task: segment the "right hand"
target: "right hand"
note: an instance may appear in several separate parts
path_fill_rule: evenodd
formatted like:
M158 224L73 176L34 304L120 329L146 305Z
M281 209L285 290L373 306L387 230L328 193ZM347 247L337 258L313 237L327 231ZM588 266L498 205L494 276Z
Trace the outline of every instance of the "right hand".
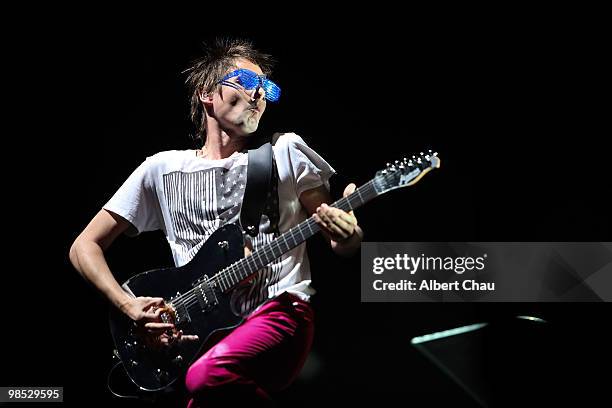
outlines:
M121 307L121 310L134 321L140 332L144 337L145 342L150 346L166 346L176 341L195 341L199 339L197 335L183 335L182 331L176 331L173 323L165 323L161 321L161 314L165 309L165 302L163 298L141 297L131 299Z
M158 343L168 343L168 333L174 329L173 323L165 323L161 321L161 314L164 310L165 303L163 298L141 297L131 299L121 307L121 311L134 321L134 325L138 328L138 333L144 337L144 341L150 345ZM165 337L166 341L162 341Z
M161 314L164 310L165 302L163 298L141 297L137 297L129 300L126 304L122 305L121 310L134 321L137 326L144 329L149 334L153 336L159 336L165 332L174 328L174 324L161 322Z

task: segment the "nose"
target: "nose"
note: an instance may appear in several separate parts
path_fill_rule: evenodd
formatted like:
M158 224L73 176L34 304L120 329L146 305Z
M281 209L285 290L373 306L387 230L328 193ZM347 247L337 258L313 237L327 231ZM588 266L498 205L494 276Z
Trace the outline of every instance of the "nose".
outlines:
M258 85L253 91L251 97L253 101L261 99L265 97L265 91L262 87Z

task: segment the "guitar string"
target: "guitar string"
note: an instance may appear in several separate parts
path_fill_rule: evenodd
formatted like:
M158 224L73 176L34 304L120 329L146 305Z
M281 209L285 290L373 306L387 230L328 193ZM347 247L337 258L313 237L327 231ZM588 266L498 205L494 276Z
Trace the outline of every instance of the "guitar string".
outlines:
M230 282L230 286L234 286L232 273L235 277L241 268L240 263L244 263L249 269L253 268L249 264L252 260L252 264L256 269L257 265L256 256L261 264L265 261L263 267L278 258L275 254L275 246L281 251L281 255L289 251L290 249L283 251L281 247L283 244L289 248L291 246L289 237L295 237L298 233L302 236L310 230L312 236L319 232L320 229L312 217L289 230L278 238L268 244L259 251L254 252L250 257L242 258L211 277L211 279L220 284L224 281ZM173 302L179 302L185 307L190 308L195 304L199 303L196 287L191 289L187 292L173 300ZM339 202L345 199L352 208L354 203L351 203L351 196L356 195L353 197L363 201L359 194L368 195L376 191L372 179L360 188L351 195L337 201ZM273 259L270 261L266 261L271 252ZM294 244L293 248L300 246L293 238ZM309 238L304 238L303 242Z
M274 260L278 258L274 252L274 245L278 246L281 251L284 251L280 248L281 242L281 237L285 236L284 240L286 245L287 243L288 245L286 237L292 234L284 234L278 239L276 239L268 244L266 246L262 247L260 251L256 251L253 255L259 254L259 259L261 263L262 257L260 252L267 255L272 252L273 260L267 261L268 256L265 256L266 259L263 260L267 262L262 266L262 267L268 264ZM304 236L303 231L310 230L312 236L319 232L318 230L312 231L313 227L318 228L312 217L309 218L309 219L293 228L298 228L300 235ZM225 280L230 281L231 285L235 284L229 279L232 279L231 272L226 269L232 269L228 267L213 276L213 278L219 277L217 280L224 278ZM368 182L361 188L365 188L364 189L363 193L369 194L373 191L364 191L368 189L376 191L372 183ZM352 194L339 200L335 204L340 204L340 201L346 200L346 201L352 208L354 204L349 201ZM246 257L237 262L243 261L248 263L250 257ZM363 199L359 196L362 192L358 193L360 194L356 194L355 198L358 198L363 201ZM294 242L295 246L300 245ZM362 202L361 205L365 203L366 202ZM220 276L225 274L227 276ZM307 239L309 238L305 238L304 241Z
M272 261L267 261L268 255L272 252L273 260L277 258L274 252L273 245L278 244L279 249L283 254L289 250L283 252L283 251L280 247L280 242L285 240L285 245L290 246L286 237L291 236L296 232L298 232L304 238L304 232L312 232L311 236L315 235L320 229L312 217L304 222L294 227L277 239L273 241L265 247L253 254L254 255L260 252L266 254L258 256L260 262L265 262L264 266L270 263ZM229 266L215 275L211 278L218 282L222 282L221 279L228 281L231 279L230 283L234 284L230 274L232 273L236 274L236 269L240 270L239 263L243 262L248 264L250 257L246 257ZM181 302L183 306L189 309L200 301L197 295L197 289L194 288L184 294L185 295L193 290L194 293L183 300ZM356 194L353 198L358 198L365 203L359 194L369 195L375 188L372 181L370 181L360 188L360 193L353 193ZM346 199L346 200L352 208L353 204L350 200L351 195L340 200ZM294 248L301 244L297 244L294 239ZM294 229L297 229L294 233L290 232ZM255 268L257 264L253 258ZM280 237L285 237L281 241ZM302 242L306 240L306 237Z
M303 242L320 231L320 229L312 217L307 220L292 228L282 235L262 248L258 251L254 252L251 257L245 257L228 266L211 277L210 280L217 282L223 291L225 291L222 286L224 280L230 283L229 287L235 286L231 274L235 274L245 267L241 263L245 264L250 269L249 261L253 259L253 265L257 265L254 256L257 256L261 264L263 256L265 258L265 263L263 267L279 257L274 254L275 244L281 252L281 255L298 246ZM368 200L377 196L368 197L369 194L376 191L374 184L374 178L349 195L337 201L338 204L344 199L349 204L351 209L355 208L351 202L351 197L359 198L362 202L358 206L364 205ZM173 303L179 303L188 310L199 303L196 287L172 300ZM295 231L291 231L296 229L304 239L300 244L296 244L294 239L294 247L289 249L290 245L287 241L287 236L294 236ZM280 247L281 241L285 241L288 249L284 251ZM390 173L382 177L387 181L396 174ZM304 238L304 233L306 229L310 230L311 234L308 238ZM266 261L271 250L273 258L271 261ZM361 197L361 193L367 194L366 200ZM315 228L314 232L311 230Z
M374 179L372 179L350 195L339 200L338 200L337 204L346 199L351 208L355 208L351 202L351 197L359 198L362 202L359 206L363 205L363 204L377 195L369 196L369 194L376 191L374 184ZM230 282L230 287L235 285L231 279L231 274L236 273L236 269L241 270L239 263L245 262L248 268L249 257L245 257L230 265L210 278L221 285L223 283L222 278ZM187 311L195 305L199 303L199 299L197 295L197 289L192 287L189 291L173 300L174 303L178 300ZM306 227L312 231L311 237L320 231L320 229L316 223L310 223L313 219L312 217L304 222L294 227L281 236L292 236L291 232L295 227L304 238L303 232L306 230ZM261 252L265 254L269 254L268 250L272 251L273 260L277 258L274 254L274 245L278 242L280 247L280 243L281 239L273 241L259 251L256 251L253 255L259 254ZM383 176L386 181L395 176L394 172ZM367 198L365 200L361 197L361 193L365 194ZM288 250L284 251L279 247L282 253L288 252ZM262 267L271 262L272 261L267 261ZM314 224L315 231L312 232L313 225L310 224ZM262 257L260 254L259 257L260 262L262 261ZM303 239L303 243L305 241L310 237ZM186 296L184 300L179 298ZM294 246L294 248L301 244L301 243ZM284 245L288 245L286 241ZM224 292L226 290L221 287Z
M363 205L367 201L375 197L376 195L369 197L369 194L376 191L374 184L374 179L372 179L350 195L339 200L337 203L345 199L351 208L355 208L351 202L351 195L357 197L362 201L359 206ZM235 285L231 279L231 273L236 273L235 269L240 270L239 264L242 262L246 263L248 268L249 257L243 258L214 275L211 279L217 282L221 285L223 283L222 278L230 282L230 287ZM199 300L197 296L197 289L193 288L181 296L188 295L183 301L182 299L182 305L186 308L187 312L193 305L199 304ZM303 232L308 227L312 232L311 236L315 235L320 229L316 223L314 223L315 230L313 233L312 231L311 218L302 223L297 226L298 230L302 236L304 238ZM259 251L252 255L262 252L267 255L269 248L272 252L273 260L277 258L274 252L274 245L278 242L280 247L280 238L279 240L275 240ZM385 181L388 181L390 178L395 176L395 173L390 173L384 176ZM366 194L366 201L361 196L362 192ZM284 235L290 236L292 228ZM271 262L271 261L264 263L264 266ZM309 237L302 240L302 242L306 241ZM287 251L283 252L281 248L279 247L282 253L289 252ZM285 245L287 245L286 238L285 239ZM187 295L192 291L193 294ZM261 254L259 257L261 263ZM222 290L226 290L221 287Z

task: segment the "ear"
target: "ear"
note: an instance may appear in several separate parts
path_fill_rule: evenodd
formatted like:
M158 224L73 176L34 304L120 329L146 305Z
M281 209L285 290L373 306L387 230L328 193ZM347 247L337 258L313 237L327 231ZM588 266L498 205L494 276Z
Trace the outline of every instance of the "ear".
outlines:
M213 93L207 93L203 91L201 92L200 92L198 96L200 101L204 104L206 105L208 104L212 104L213 99L212 94Z

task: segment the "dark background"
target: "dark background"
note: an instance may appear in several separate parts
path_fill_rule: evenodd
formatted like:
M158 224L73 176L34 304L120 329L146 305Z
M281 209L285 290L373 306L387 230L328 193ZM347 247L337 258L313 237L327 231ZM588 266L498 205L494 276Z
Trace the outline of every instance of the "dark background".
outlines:
M439 152L443 166L414 186L382 196L355 213L369 241L609 241L612 235L606 141L610 134L606 109L609 92L602 26L588 13L526 10L512 14L493 12L482 18L469 12L459 15L450 10L405 18L387 10L358 18L299 8L276 19L262 11L249 19L247 10L230 5L223 11L128 13L123 10L42 10L21 14L16 28L7 33L7 98L4 171L6 250L3 288L7 293L2 346L2 385L63 385L67 403L77 405L123 403L112 398L105 385L112 351L105 302L70 266L67 253L74 238L139 163L160 150L193 148L183 71L200 52L201 42L219 35L241 35L279 60L272 78L284 89L280 104L268 104L259 133L264 136L279 131L296 131L339 172L332 180L332 194L338 198L347 182L365 183L388 162L430 147ZM356 398L384 406L399 400L414 406L435 406L450 402L457 406L478 406L470 396L410 345L411 337L481 321L496 322L497 334L487 348L489 355L520 356L519 360L502 359L493 386L496 406L508 400L591 401L603 395L603 375L596 372L610 358L605 331L611 313L608 303L360 304L358 256L347 260L333 256L320 239L308 241L316 294L317 331L313 350L300 379L276 400L298 407ZM108 254L111 267L122 281L133 273L172 264L162 233L148 233L134 239L121 237ZM521 341L523 332L509 323L518 313L543 317L550 326L537 341Z

